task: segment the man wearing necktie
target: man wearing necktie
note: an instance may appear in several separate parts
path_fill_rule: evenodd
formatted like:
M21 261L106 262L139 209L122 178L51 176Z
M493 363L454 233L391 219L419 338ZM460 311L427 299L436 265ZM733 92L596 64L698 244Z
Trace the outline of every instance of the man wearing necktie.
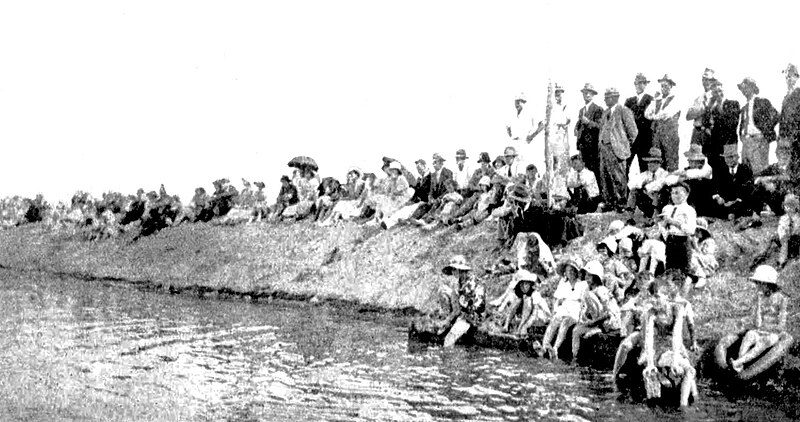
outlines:
M578 150L584 161L586 168L595 173L596 178L599 176L598 142L600 129L602 125L601 119L603 112L603 108L594 103L593 99L597 92L590 83L586 83L584 87L581 91L586 105L580 110L578 120L575 125L574 132L576 139L576 145Z
M663 165L667 171L672 172L678 170L679 160L679 143L678 122L681 111L677 107L674 96L670 90L677 85L666 73L659 81L661 87L661 91L657 93L653 100L645 111L645 117L653 121L652 126L653 130L652 147L660 148L664 161Z
M740 162L736 144L725 145L722 156L725 164L715 169L713 179L718 191L711 197L717 203L716 217L732 219L754 215L752 196L754 191L753 173L749 165Z
M608 108L602 115L603 125L600 130L599 143L600 172L599 183L602 196L607 208L619 210L625 207L627 199L627 177L626 166L627 160L630 155L630 146L637 136L638 132L632 112L625 107L619 104L619 92L614 88L608 88L605 93L605 102Z
M704 118L704 126L708 136L707 141L703 148L703 153L706 155L708 162L712 169L720 166L724 166L724 160L722 157L722 153L725 146L732 144L736 146L738 142L737 128L740 116L740 109L738 101L727 99L725 96L722 83L718 81L712 82L711 97L709 104L706 108Z
M636 91L636 95L631 97L626 100L624 105L632 111L637 125L638 133L636 139L631 147L631 155L627 161L627 170L629 173L634 156L638 156L639 171L644 171L647 167L647 159L652 142L652 121L646 118L645 113L647 108L653 100L652 96L644 92L649 82L642 73L638 73L634 80L634 86Z

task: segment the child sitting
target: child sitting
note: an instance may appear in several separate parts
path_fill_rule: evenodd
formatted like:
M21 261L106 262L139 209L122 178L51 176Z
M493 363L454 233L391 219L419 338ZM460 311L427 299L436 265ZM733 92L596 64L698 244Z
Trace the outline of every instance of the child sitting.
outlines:
M588 287L587 283L579 278L582 265L580 257L566 259L560 262L556 270L560 278L554 296L553 316L550 321L542 339L543 352L551 358L557 357L557 352L566 337L567 331L578 320L580 312L580 301ZM553 344L553 336L557 338Z
M618 375L620 370L625 363L629 352L635 347L640 344L642 327L641 314L645 303L656 296L656 292L654 288L653 277L649 272L643 272L636 275L636 280L626 292L625 301L620 309L621 313L621 324L624 330L628 335L620 344L617 350L612 375L615 379Z
M737 359L731 360L731 367L738 372L742 371L744 365L754 360L778 342L782 336L789 336L786 332L787 312L789 297L782 291L777 272L773 267L766 265L758 266L750 279L756 286L754 313L755 328L747 331L742 341Z
M765 263L777 250L778 254L777 264L779 268L785 266L789 259L797 257L800 250L800 201L796 195L788 193L785 197L782 205L784 213L779 219L778 223L777 234L768 245L765 251L757 256L751 269L759 265Z
M519 323L515 334L522 336L527 335L529 329L534 325L543 323L549 320L551 313L546 301L536 289L538 283L538 279L537 275L528 271L523 269L518 271L515 276L516 281L512 296L510 300L502 304L498 311L505 313L503 328L503 332L509 332L512 321L517 314L521 314Z
M697 220L697 226L695 236L693 240L693 248L691 272L696 281L693 288L703 288L706 284L707 278L715 273L719 266L716 257L716 244L710 231L708 221L700 216Z
M621 316L618 303L609 290L603 284L604 269L599 261L590 261L584 268L585 279L590 289L585 292L581 302L581 310L579 318L572 334L572 353L573 359L577 358L580 347L581 339L602 333L620 332L621 328Z
M625 264L621 258L617 253L618 243L614 237L607 237L597 244L597 249L604 257L602 261L605 275L604 279L604 283L614 297L618 300L622 300L625 291L633 280L633 273Z
M655 239L645 239L638 251L639 259L639 272L648 272L654 276L658 276L665 271L666 252L666 246L662 241Z

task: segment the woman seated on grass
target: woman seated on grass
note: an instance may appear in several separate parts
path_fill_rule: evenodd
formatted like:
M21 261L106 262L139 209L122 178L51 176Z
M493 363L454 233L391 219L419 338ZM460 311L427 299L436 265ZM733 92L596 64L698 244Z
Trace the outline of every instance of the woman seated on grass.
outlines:
M443 307L447 315L439 332L440 335L447 332L444 342L444 347L451 347L465 334L473 327L479 326L484 321L485 303L485 293L483 285L479 283L462 255L456 255L450 261L448 265L443 268L442 272L446 275L456 277L459 285L454 289L448 285L444 285L440 290L440 297L443 303Z
M717 245L709 229L708 221L702 217L697 217L697 226L695 236L693 240L693 249L691 265L691 271L693 279L695 279L694 287L699 289L705 287L708 278L716 272L719 267L716 257L716 253Z
M785 332L787 319L788 297L781 289L777 271L773 267L766 265L758 266L750 279L756 286L754 313L755 328L747 331L742 341L737 359L731 360L731 366L736 372L741 372L745 364L750 363L778 342L782 336L789 335Z
M581 313L572 334L572 350L573 360L578 357L581 340L600 333L619 333L621 329L621 316L618 302L611 292L603 283L604 270L599 261L590 261L584 268L584 277L590 289L585 292L581 302Z
M298 202L289 206L283 211L282 218L287 219L293 219L300 220L308 216L317 199L318 192L317 192L320 181L313 169L308 167L304 167L291 183L296 187Z
M633 276L634 272L627 266L625 261L622 256L617 253L619 248L618 241L612 235L605 238L597 244L597 250L603 257L602 262L604 269L604 283L614 297L618 300L622 300L625 290L629 287L633 280ZM630 239L624 239L630 241Z
M646 367L643 371L648 398L659 397L661 386L680 386L680 406L688 406L690 396L698 397L696 382L696 371L684 342L684 328L687 329L692 351L697 351L698 347L695 339L694 316L691 304L680 295L684 281L684 273L679 270L672 270L663 277L658 278L655 282L655 296L644 304L642 315L642 352L637 362Z
M409 185L407 179L402 173L402 167L399 162L393 161L389 165L384 167L388 175L380 184L379 190L368 200L368 204L375 210L373 217L365 224L378 226L384 218L389 216L400 209L410 198L412 194L409 190Z
M346 220L357 217L361 215L362 197L365 186L365 182L362 178L363 174L361 170L356 168L351 168L347 174L347 181L342 190L342 194L340 200L336 202L331 211L319 224L322 226L327 226L341 219Z
M548 325L542 340L543 353L551 359L557 357L557 352L561 345L565 341L567 332L572 325L578 320L580 312L580 301L584 293L588 288L588 284L580 278L582 263L579 257L563 259L558 265L556 270L560 278L554 296L553 315ZM553 336L557 337L553 344Z

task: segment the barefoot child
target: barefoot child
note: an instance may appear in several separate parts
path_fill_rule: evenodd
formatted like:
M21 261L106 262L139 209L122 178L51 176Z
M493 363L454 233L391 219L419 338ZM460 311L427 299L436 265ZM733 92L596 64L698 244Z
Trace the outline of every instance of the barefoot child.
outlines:
M596 334L603 333L619 332L621 328L621 316L619 306L617 301L610 291L603 283L604 270L599 261L590 261L584 268L585 279L589 286L589 290L585 292L581 302L581 313L572 334L572 353L573 359L577 358L579 352L581 340Z
M538 282L538 276L535 274L523 269L518 271L515 276L517 282L513 291L514 295L508 306L505 310L505 316L503 328L503 332L509 332L512 320L517 314L521 314L517 330L515 330L515 334L522 336L527 335L528 329L537 324L541 324L549 320L551 313L546 301L536 289Z
M554 305L553 316L549 323L542 340L542 345L546 354L551 358L557 357L557 350L565 340L568 329L578 320L580 311L580 300L588 287L587 283L580 278L582 263L579 257L562 260L557 267L557 272L560 277L558 285L554 294ZM553 344L553 336L557 338Z
M742 341L737 359L731 361L732 368L737 372L741 372L744 366L758 357L765 351L775 345L780 339L782 335L788 335L785 331L787 319L788 297L781 289L777 272L773 267L766 265L760 265L749 279L756 284L756 289L754 312L755 328L747 331Z
M453 292L451 296L455 303L450 308L450 312L439 334L447 333L444 342L444 347L453 347L458 339L468 332L470 328L478 326L484 320L485 296L483 284L479 283L462 255L456 255L450 261L448 265L443 268L442 272L446 275L456 276L458 280L458 290ZM448 285L443 290L447 291Z

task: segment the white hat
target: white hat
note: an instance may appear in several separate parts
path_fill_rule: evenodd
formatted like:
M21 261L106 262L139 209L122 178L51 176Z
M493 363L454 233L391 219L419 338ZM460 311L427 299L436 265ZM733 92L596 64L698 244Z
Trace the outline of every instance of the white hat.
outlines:
M608 232L612 234L616 233L624 228L625 224L622 220L616 219L618 220L614 220L609 224L608 228Z
M601 263L597 260L592 260L585 265L583 269L586 273L597 276L603 279L604 273L604 269Z
M472 270L467 264L466 258L462 255L454 255L450 260L447 266L443 268L442 272L447 275L451 275L453 269L464 270Z
M618 246L616 238L612 236L608 236L601 240L597 245L598 249L602 246L606 246L612 253L616 253L617 252L617 248Z
M394 169L399 171L402 172L402 165L397 161L392 161L389 166L389 169Z
M536 274L524 269L521 269L516 272L515 277L516 278L518 282L523 281L529 281L534 283L538 281L538 277Z
M481 177L478 183L479 187L480 185L491 186L491 178L488 176L485 175Z
M767 284L773 284L779 286L777 270L771 266L767 265L759 265L756 269L752 276L751 275L750 280Z

